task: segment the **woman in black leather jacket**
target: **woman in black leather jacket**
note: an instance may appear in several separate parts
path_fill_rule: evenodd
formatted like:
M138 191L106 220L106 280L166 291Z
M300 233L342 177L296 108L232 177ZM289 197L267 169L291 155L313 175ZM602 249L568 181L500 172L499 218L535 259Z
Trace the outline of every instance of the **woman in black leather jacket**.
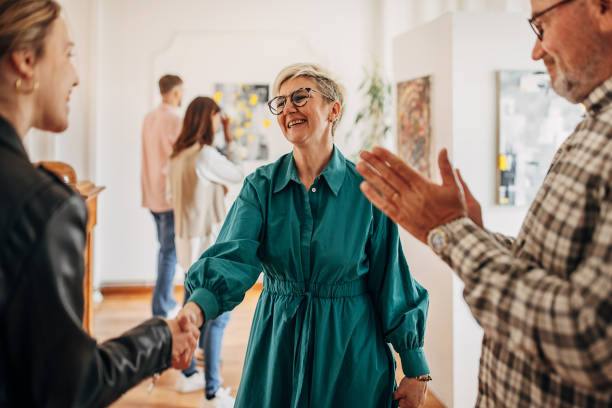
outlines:
M82 285L84 266L85 229L87 217L86 207L81 197L53 175L31 164L21 141L31 127L56 132L67 128L68 102L72 88L78 84L78 78L71 60L72 45L57 3L50 0L0 0L0 407L84 407L108 405L128 389L147 377L171 367L184 368L190 360L199 334L197 328L184 322L150 319L119 337L99 345L84 332L81 324L83 309Z

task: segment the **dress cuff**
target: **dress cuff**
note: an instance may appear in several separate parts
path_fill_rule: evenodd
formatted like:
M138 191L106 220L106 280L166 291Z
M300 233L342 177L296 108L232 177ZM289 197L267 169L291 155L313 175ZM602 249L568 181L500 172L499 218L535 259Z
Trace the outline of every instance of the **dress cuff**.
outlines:
M402 367L404 374L407 378L412 378L420 376L425 374L429 374L430 370L423 350L422 348L417 348L415 349L405 350L398 353L401 359Z
M219 310L219 306L216 297L212 292L205 288L199 288L194 290L190 297L188 301L192 301L199 305L202 310L204 314L205 322L209 320L213 320L218 316Z

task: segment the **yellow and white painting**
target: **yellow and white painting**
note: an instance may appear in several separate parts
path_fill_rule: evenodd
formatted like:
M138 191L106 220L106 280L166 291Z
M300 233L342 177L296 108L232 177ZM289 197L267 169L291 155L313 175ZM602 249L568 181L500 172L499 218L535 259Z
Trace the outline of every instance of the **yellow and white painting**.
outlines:
M231 83L215 83L214 88L214 99L221 108L223 114L230 117L233 136L238 144L242 146L246 153L246 160L267 160L269 155L269 136L271 124L267 108L267 103L269 92L269 85L257 84Z

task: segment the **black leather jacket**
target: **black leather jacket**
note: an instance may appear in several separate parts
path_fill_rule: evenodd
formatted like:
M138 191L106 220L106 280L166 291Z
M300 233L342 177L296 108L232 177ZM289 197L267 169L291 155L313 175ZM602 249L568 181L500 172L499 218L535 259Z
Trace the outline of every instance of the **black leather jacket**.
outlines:
M0 116L0 407L95 407L108 405L128 389L153 374L170 367L172 339L170 329L162 319L151 319L119 337L99 345L82 329L83 300L82 287L84 266L85 230L87 215L86 207L81 197L52 174L31 164L20 139L10 124Z

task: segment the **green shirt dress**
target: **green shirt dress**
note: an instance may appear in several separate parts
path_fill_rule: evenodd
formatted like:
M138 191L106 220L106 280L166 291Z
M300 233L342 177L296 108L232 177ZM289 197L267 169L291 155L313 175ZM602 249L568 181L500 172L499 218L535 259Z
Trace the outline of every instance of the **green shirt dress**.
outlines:
M238 305L263 270L264 283L253 320L242 376L235 407L290 408L317 407L391 407L395 381L395 363L388 342L399 352L405 376L412 377L430 373L422 348L428 305L428 293L411 275L402 251L397 226L367 200L359 188L362 178L335 146L330 162L308 191L299 180L292 153L287 154L274 163L261 167L247 177L240 193L229 213L217 240L190 269L185 282L191 297L202 309L206 319L212 319Z

